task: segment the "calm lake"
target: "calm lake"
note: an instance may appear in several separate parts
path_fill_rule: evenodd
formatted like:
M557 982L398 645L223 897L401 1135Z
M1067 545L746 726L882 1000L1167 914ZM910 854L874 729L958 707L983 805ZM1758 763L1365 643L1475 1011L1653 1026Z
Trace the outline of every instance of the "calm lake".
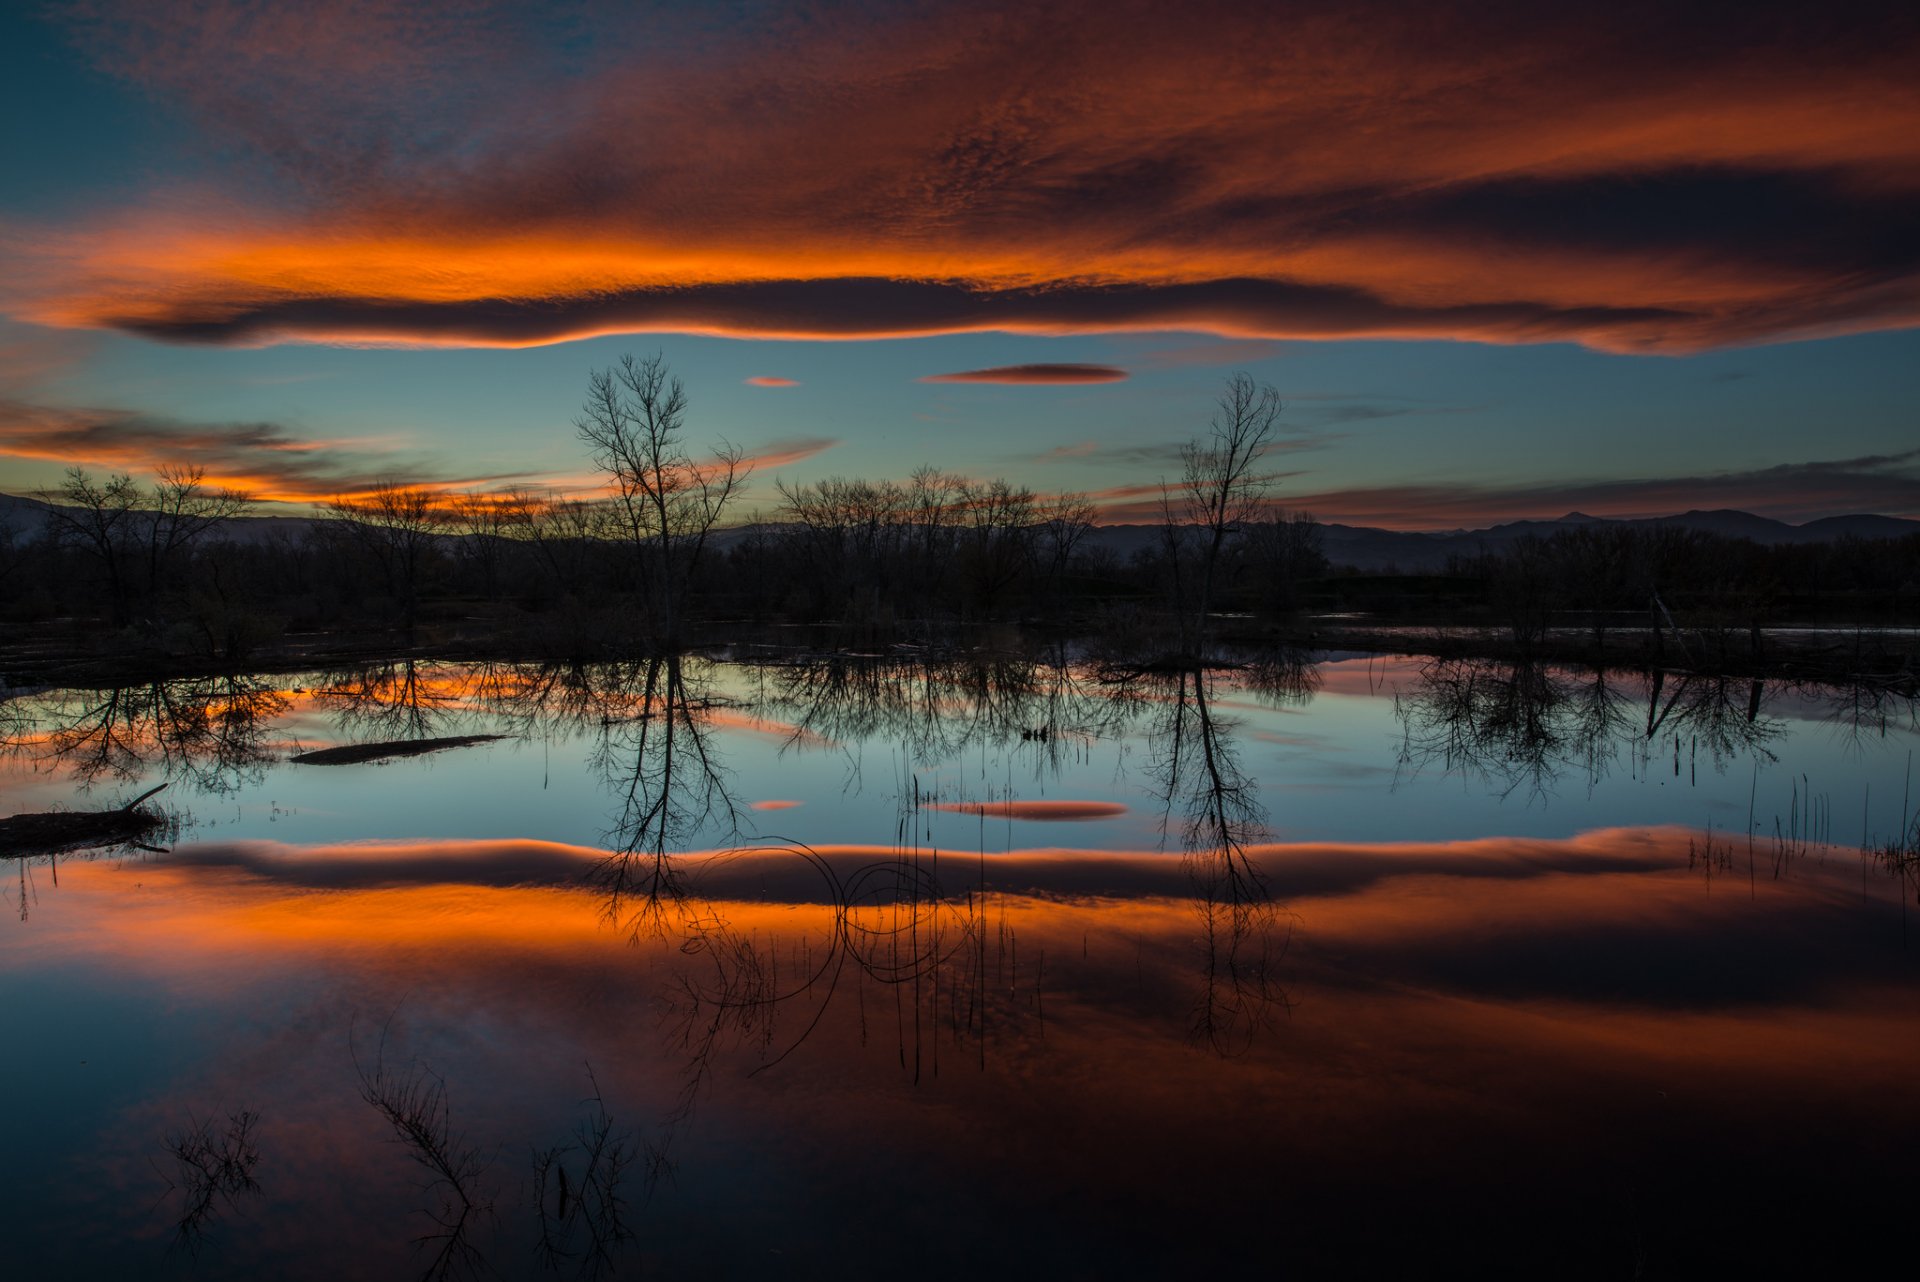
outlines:
M0 1170L6 1276L24 1279L929 1275L1172 1276L1229 1264L1315 1277L1463 1272L1625 1278L1849 1272L1908 1241L1920 1120L1920 914L1913 875L1876 854L1911 821L1915 704L1880 687L1828 688L1345 653L1254 654L1233 670L1115 678L1075 656L879 654L771 661L746 650L592 667L427 663L27 694L0 701L0 814L117 805L157 784L174 821L150 846L10 859L0 943L0 1085L15 1102ZM316 749L489 735L430 753L302 763Z

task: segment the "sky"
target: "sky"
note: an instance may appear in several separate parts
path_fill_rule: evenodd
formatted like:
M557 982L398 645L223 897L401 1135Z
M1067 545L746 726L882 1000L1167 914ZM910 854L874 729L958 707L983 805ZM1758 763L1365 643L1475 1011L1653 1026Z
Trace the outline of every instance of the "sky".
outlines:
M1920 517L1920 17L1912 4L1087 3L712 4L185 0L0 5L0 492L35 493L76 464L98 474L191 465L288 513L392 479L476 492L518 485L584 494L598 483L574 428L590 370L659 351L687 385L691 442L738 444L754 465L747 505L774 510L774 480L903 476L920 465L1095 497L1106 521L1150 519L1183 442L1204 431L1223 382L1238 370L1273 385L1287 404L1268 470L1277 499L1326 521L1432 530L1555 515L1645 516L1730 506L1795 522L1858 511Z

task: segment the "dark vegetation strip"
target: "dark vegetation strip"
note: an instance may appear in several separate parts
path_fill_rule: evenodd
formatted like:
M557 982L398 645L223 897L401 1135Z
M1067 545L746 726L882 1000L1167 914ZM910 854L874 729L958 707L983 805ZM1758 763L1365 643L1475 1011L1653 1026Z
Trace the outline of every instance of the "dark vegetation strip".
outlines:
M813 629L832 649L908 640L937 643L1009 624L1055 637L1089 638L1105 652L1174 668L1206 661L1212 641L1265 639L1330 648L1386 648L1648 665L1739 674L1884 673L1920 670L1913 625L1920 620L1920 536L1898 522L1858 527L1890 535L1774 545L1679 524L1599 522L1515 536L1511 526L1423 573L1369 572L1330 563L1327 529L1283 505L1260 461L1278 439L1279 393L1240 374L1228 380L1207 428L1181 449L1179 475L1164 477L1160 523L1100 531L1089 499L923 468L904 479L831 477L805 484L775 481L778 510L744 525L738 502L748 460L694 445L685 428L688 394L657 357L594 373L578 424L582 446L617 497L586 500L520 490L462 494L397 482L335 499L318 518L246 524L250 496L207 485L198 470L164 467L151 485L74 470L36 506L0 509L0 685L283 668L378 656L522 658L578 663L744 640L758 629ZM1855 642L1781 640L1773 630L1790 623L1860 628ZM1445 626L1429 640L1394 631L1412 625Z

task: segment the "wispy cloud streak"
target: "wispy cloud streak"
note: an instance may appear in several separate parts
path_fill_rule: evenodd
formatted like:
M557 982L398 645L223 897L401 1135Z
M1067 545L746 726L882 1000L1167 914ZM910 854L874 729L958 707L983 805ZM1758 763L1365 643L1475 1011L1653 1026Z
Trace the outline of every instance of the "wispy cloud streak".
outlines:
M400 482L437 490L500 485L528 478L527 472L450 476L388 447L365 441L325 441L301 439L275 423L192 423L131 410L57 407L0 399L0 457L60 463L108 471L148 472L165 463L203 468L209 483L244 489L267 501L310 502L361 494L384 482Z

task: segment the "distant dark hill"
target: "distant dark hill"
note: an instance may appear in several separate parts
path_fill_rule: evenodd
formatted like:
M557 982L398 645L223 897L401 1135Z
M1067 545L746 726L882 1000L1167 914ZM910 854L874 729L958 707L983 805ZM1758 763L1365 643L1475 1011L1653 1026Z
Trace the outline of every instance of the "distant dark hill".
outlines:
M1596 518L1575 512L1557 520L1531 520L1503 523L1483 530L1436 533L1406 533L1373 528L1332 525L1324 527L1326 553L1335 564L1377 571L1392 566L1404 571L1430 571L1444 568L1449 558L1493 551L1524 537L1549 537L1564 530L1595 526L1638 528L1675 527L1727 537L1747 539L1763 545L1800 544L1847 538L1894 538L1920 532L1920 521L1868 514L1831 517L1797 526L1736 510L1692 511L1671 517L1619 520Z
M38 530L50 506L42 501L28 497L0 494L0 524L10 525L17 534L29 534Z
M277 531L297 539L322 518L282 516L251 516L227 522L220 532L222 538L239 543L250 543L267 539ZM49 513L55 505L27 496L0 494L0 525L9 525L17 538L30 537L39 533Z
M1391 567L1407 573L1443 570L1451 557L1493 551L1527 536L1544 538L1565 530L1587 526L1642 528L1664 526L1683 528L1770 545L1827 541L1848 537L1893 538L1920 532L1920 521L1868 514L1830 517L1797 526L1736 510L1695 511L1664 518L1614 520L1573 512L1561 518L1513 521L1478 530L1411 532L1336 524L1322 525L1325 552L1335 565L1377 572ZM1109 548L1123 558L1156 542L1159 529L1149 525L1099 526L1088 539L1089 545Z
M1792 528L1796 536L1795 541L1806 542L1836 539L1846 537L1874 539L1903 537L1920 529L1920 522L1898 518L1867 514L1859 514L1824 518Z

